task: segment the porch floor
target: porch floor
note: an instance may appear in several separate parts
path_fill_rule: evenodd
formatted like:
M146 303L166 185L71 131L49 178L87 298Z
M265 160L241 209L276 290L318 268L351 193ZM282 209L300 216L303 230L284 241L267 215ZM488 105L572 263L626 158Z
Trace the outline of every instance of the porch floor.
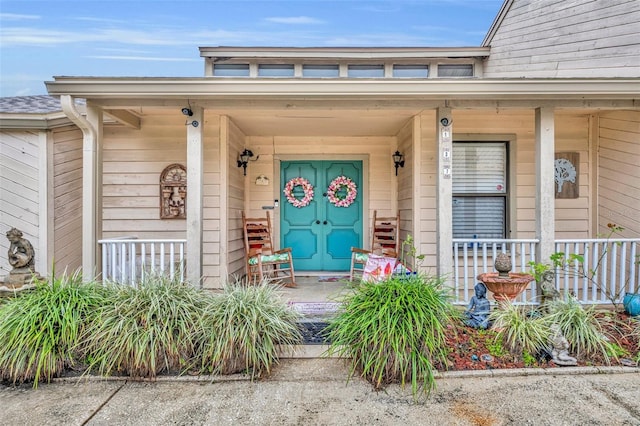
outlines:
M348 280L348 273L328 273L324 274L309 273L308 275L296 273L296 281L297 287L293 288L282 287L278 291L286 302L297 303L301 303L336 302L335 298L343 292L348 289L351 284Z

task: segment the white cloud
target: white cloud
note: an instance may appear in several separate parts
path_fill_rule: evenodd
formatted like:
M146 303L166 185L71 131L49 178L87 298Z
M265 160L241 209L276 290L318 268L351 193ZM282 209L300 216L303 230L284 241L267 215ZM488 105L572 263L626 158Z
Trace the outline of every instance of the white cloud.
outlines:
M12 21L33 20L37 20L41 19L41 16L37 15L18 14L6 13L0 13L0 21Z
M311 17L303 16L299 16L297 17L274 17L266 18L265 20L273 23L290 24L298 25L301 24L321 24L325 22Z
M134 56L126 56L104 55L93 55L89 56L85 56L85 58L95 59L116 60L142 61L173 62L201 62L201 59L185 58L156 57Z

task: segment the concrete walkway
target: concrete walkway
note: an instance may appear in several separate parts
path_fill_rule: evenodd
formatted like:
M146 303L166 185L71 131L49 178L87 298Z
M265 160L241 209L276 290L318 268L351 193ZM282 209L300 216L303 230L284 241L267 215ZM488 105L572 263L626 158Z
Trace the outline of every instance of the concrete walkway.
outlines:
M336 359L286 359L276 367L270 378L253 383L240 376L232 376L214 381L191 378L164 378L152 383L139 383L122 380L82 379L68 379L42 385L35 391L29 386L12 387L0 386L0 424L25 425L339 425L640 425L640 368L616 368L596 370L592 369L571 369L527 370L537 375L515 375L510 371L461 374L444 374L437 382L438 389L428 398L414 403L408 389L403 390L395 385L376 393L368 383L358 378L346 383L347 369L343 361Z

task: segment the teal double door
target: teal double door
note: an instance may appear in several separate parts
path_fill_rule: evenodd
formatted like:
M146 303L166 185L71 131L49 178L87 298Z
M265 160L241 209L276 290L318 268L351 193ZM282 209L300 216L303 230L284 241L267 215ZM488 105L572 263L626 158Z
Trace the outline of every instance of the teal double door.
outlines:
M282 161L281 166L281 194L286 184L292 179L299 177L307 179L313 187L314 197L308 205L303 207L296 207L289 202L284 194L282 195L281 212L281 247L292 247L295 271L346 271L350 269L351 247L362 247L362 221L363 201L362 180L362 161ZM327 195L328 187L334 179L341 176L349 178L356 184L356 198L348 207L338 207L331 203ZM299 185L294 187L293 194L300 201L304 196L303 188ZM338 198L346 198L347 190L343 185L337 193Z

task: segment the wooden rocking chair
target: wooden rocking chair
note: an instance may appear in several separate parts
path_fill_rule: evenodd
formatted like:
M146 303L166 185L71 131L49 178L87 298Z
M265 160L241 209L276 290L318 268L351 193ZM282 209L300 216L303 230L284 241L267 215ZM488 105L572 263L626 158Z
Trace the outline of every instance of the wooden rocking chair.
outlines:
M388 257L397 257L399 250L399 228L400 218L399 213L394 217L377 217L377 211L374 210L373 214L371 246L370 250L353 247L351 248L352 254L350 277L351 282L355 275L361 276L368 259L369 254L375 254Z
M243 227L245 250L246 270L247 276L250 282L259 282L265 280L269 282L280 282L286 287L296 287L292 255L291 248L285 248L277 251L273 250L271 221L268 210L265 217L261 218L246 218L244 212L242 212Z

